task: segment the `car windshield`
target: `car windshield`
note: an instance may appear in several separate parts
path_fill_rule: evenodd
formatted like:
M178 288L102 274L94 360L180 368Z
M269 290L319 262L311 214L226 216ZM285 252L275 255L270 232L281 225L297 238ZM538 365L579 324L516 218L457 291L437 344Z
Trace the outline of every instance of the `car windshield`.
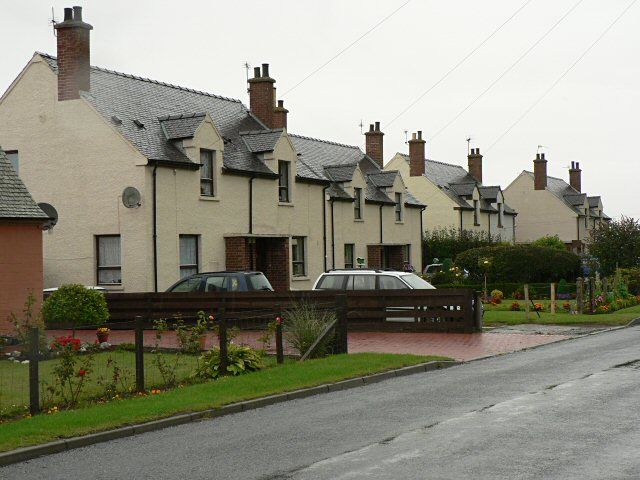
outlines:
M416 289L432 289L436 288L429 283L415 274L408 274L403 276L402 274L401 279L407 283L411 288Z
M260 290L273 291L273 288L266 277L261 273L253 273L255 274L250 274L246 277L248 285L251 290Z
M197 291L201 281L201 277L199 275L194 277L190 277L178 284L174 286L171 290L173 292L192 292Z

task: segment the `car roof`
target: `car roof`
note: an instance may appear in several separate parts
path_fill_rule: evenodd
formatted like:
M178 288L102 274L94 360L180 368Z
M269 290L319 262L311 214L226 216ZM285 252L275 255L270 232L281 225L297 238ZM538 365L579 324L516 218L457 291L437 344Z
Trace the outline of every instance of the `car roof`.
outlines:
M366 274L383 275L381 274L399 276L408 274L413 272L407 272L395 270L368 269L361 268L363 269L336 269L328 271L323 273L323 275L342 274Z
M243 271L237 270L239 271L230 270L232 271L225 271L203 272L199 272L195 274L193 274L193 276L200 275L219 275L240 274L263 274L263 272L259 271Z

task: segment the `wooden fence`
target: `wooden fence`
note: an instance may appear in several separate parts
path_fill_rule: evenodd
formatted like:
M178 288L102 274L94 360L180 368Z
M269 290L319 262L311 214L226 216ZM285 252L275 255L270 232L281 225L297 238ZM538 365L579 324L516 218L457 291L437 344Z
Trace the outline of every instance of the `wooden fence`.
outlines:
M322 309L338 309L337 298L345 298L344 310L349 330L472 332L481 330L481 311L474 307L480 303L471 289L440 289L438 290L336 291L294 291L282 293L274 292L224 292L190 293L165 292L159 293L109 293L106 297L111 316L111 322L130 321L139 316L148 321L160 318L194 318L199 310L215 316L223 315L231 325L244 329L258 329L266 327L267 323L301 301L307 301Z

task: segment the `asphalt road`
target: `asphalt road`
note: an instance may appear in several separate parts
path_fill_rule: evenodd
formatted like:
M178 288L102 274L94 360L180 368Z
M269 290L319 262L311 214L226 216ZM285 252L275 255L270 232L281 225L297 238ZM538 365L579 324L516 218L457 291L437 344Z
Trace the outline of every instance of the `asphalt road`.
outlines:
M129 478L134 479L424 479L501 478L589 479L640 478L640 326L553 344L438 371L394 379L348 391L336 392L220 418L130 437L42 458L0 469L1 479Z

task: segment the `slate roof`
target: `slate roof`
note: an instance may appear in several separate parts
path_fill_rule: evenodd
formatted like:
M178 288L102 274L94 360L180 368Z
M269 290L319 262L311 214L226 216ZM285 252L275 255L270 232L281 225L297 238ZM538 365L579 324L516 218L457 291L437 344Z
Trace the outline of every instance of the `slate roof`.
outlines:
M588 196L589 207L592 208L596 208L599 206L601 199L601 197L599 196L590 196L589 198Z
M378 187L387 188L392 187L399 172L394 170L393 171L381 171L376 173L372 173L368 175L368 177L374 185Z
M168 140L175 140L189 138L193 137L197 128L200 126L205 117L205 113L195 113L191 114L173 115L163 116L158 118L161 127L165 135Z
M326 177L330 180L336 182L348 182L352 180L354 172L358 165L357 163L347 165L333 165L325 166L323 170Z
M273 151L277 142L281 138L283 131L282 129L275 129L271 130L263 130L244 132L240 132L240 137L247 147L250 152L255 153L261 153Z
M0 219L46 220L48 217L38 206L6 156L4 151L0 147Z
M339 200L352 201L355 199L345 191L339 184L334 182L327 188L326 192L332 199Z
M405 192L405 205L409 207L413 207L422 208L427 206L421 202L415 197L407 190Z
M471 175L462 166L426 159L425 162L425 176L462 209L473 209L472 205L469 201L476 186L478 187L480 195L480 207L481 211L498 213L498 210L491 205L495 203L500 187L498 186L490 186L484 187ZM513 215L517 213L512 208L504 204L504 213ZM409 155L401 153L401 155L407 163L410 161Z

